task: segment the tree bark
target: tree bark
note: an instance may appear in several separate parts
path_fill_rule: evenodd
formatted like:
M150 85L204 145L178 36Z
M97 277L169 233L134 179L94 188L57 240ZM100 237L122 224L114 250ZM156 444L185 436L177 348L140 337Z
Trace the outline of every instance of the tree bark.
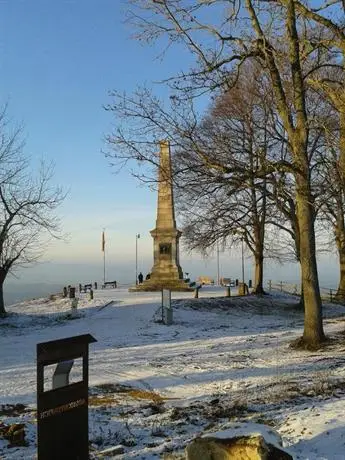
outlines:
M3 286L5 278L5 276L3 276L0 272L0 318L4 318L6 315L7 314L5 308L3 292Z
M298 306L298 308L304 311L304 293L303 284L302 273L301 266L300 257L299 255L298 261L300 265L300 279L301 287L300 296L300 300ZM300 252L299 253L300 255Z
M335 238L338 252L339 264L339 269L340 275L338 289L336 295L336 300L345 300L345 232L344 217L340 208L338 211L338 217L335 226Z
M257 254L254 255L255 261L255 273L254 288L253 293L256 294L265 294L265 292L263 286L263 267L264 259L262 250L260 254L255 253Z
M295 215L296 210L294 207L294 219L292 219L292 226L294 230L295 237L294 242L295 240L295 245L296 259L300 265L300 269L301 267L301 260L300 239L300 233L298 220ZM300 277L301 289L300 296L300 300L298 305L300 309L304 311L304 293L303 284L302 269L301 272Z
M339 164L342 182L343 190L343 194L345 189L345 112L344 108L345 102L345 90L340 94L336 93L336 94L330 94L332 101L338 112L339 116ZM343 56L344 64L344 72L345 70L345 51Z
M343 248L338 248L339 261L340 277L340 278L336 295L336 299L338 300L345 301L345 247L341 247Z
M305 188L307 184L300 183L297 189L296 199L297 203L297 212L300 230L300 244L301 268L305 317L304 322L303 345L313 348L317 348L325 339L322 321L322 306L318 278L316 257L315 244L314 219L314 212L312 206L312 198L310 193L301 192L301 188Z
M315 222L314 201L311 191L311 182L310 178L311 170L308 155L308 117L305 100L306 95L300 56L300 44L297 25L297 18L294 0L287 0L286 27L289 45L289 56L293 88L293 100L296 113L295 121L292 113L286 106L284 112L289 114L289 119L285 126L291 143L293 162L295 169L297 213L299 227L301 268L304 305L304 330L300 345L309 348L318 348L325 339L322 320L322 307L317 270L315 235L314 220Z
M339 164L341 179L341 197L339 197L340 202L336 201L339 207L336 221L335 236L338 251L340 275L338 289L336 295L337 300L345 300L345 229L343 207L343 201L345 194L345 111L342 106L339 109L339 125L340 129L339 136ZM342 96L345 102L345 90Z

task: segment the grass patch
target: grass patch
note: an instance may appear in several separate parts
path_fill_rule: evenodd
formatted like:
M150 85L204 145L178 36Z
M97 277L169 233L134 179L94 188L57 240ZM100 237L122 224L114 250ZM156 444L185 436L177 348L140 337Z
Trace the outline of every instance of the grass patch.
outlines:
M162 397L157 393L153 391L144 390L138 389L133 389L129 391L126 393L134 399L139 400L148 400L152 401L156 403L162 403L165 399Z
M128 396L136 400L143 400L150 401L156 404L161 404L170 398L164 398L158 393L152 390L146 390L119 384L105 383L96 386L90 390L89 405L102 405L104 400L104 404L110 404L119 403L114 398L115 394Z
M89 406L97 407L98 406L111 406L119 404L119 401L115 399L112 395L100 395L98 396L94 395L89 397Z

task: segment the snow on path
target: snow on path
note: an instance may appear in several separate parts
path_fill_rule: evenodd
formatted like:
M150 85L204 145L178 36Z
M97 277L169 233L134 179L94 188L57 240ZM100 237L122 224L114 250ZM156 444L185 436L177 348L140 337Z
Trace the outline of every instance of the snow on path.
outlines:
M20 402L30 404L35 402L36 380L36 343L87 333L92 334L99 341L90 349L90 383L121 376L121 369L134 366L133 371L139 374L136 359L126 352L129 345L140 347L146 343L151 343L158 335L163 342L175 333L165 326L152 323L153 317L160 303L161 293L130 293L124 289L116 290L101 290L95 291L94 301L88 301L88 295L81 295L78 308L81 318L73 320L64 320L60 318L70 311L70 300L64 299L48 302L43 299L19 304L8 308L8 312L14 314L1 323L0 351L0 399L1 403ZM193 293L182 293L172 297L191 297ZM223 295L224 289L213 292L216 295ZM203 295L209 294L210 290L204 289ZM121 363L118 370L114 364ZM114 301L105 308L101 307ZM128 362L124 361L127 354ZM130 376L132 371L128 371Z
M31 403L35 402L36 380L35 357L37 343L85 333L91 334L99 341L92 345L90 351L90 384L113 382L147 386L160 391L163 395L173 398L186 399L242 387L244 379L247 387L294 372L307 372L314 364L312 359L308 365L304 357L298 364L298 354L287 350L288 344L301 333L294 329L290 317L282 320L280 316L268 315L255 316L255 322L247 322L252 312L245 307L235 312L207 312L207 323L204 311L179 308L174 311L174 324L168 327L153 321L160 304L160 293L129 293L125 290L95 290L95 299L87 302L87 296L81 299L78 310L84 317L74 320L57 322L57 324L35 322L35 318L48 309L46 304L29 303L11 309L31 316L31 327L20 328L8 337L6 333L0 337L1 356L0 361L0 401ZM52 314L64 312L70 303L64 299L52 305ZM199 291L204 296L224 295L224 289L210 288ZM193 293L174 293L174 297L191 298ZM111 301L115 301L104 308L99 308Z
M89 301L87 295L81 295L78 308L80 317L72 320L66 318L71 302L65 298L52 301L32 301L9 308L10 315L0 326L0 403L25 403L34 407L36 398L36 343L87 333L92 334L97 340L90 348L90 387L101 384L125 384L154 390L168 398L167 405L184 407L194 401L222 396L253 404L272 404L272 414L287 445L291 446L296 458L313 460L330 459L345 459L345 440L343 432L343 398L316 401L313 405L282 407L274 404L284 392L293 394L295 385L313 389L320 380L344 379L345 361L342 348L329 349L316 353L295 351L289 348L290 342L301 334L301 315L290 309L282 309L276 314L275 301L291 303L291 298L284 295L266 298L253 306L252 300L243 298L234 300L234 307L213 308L207 304L207 298L224 296L224 289L204 288L200 290L200 298L192 301L193 293L174 293L174 325L166 326L155 321L160 318L160 293L129 293L123 289L96 291L94 301ZM345 314L345 307L332 307L325 312L330 318L325 321L327 333L332 334L344 330L344 319L337 316Z

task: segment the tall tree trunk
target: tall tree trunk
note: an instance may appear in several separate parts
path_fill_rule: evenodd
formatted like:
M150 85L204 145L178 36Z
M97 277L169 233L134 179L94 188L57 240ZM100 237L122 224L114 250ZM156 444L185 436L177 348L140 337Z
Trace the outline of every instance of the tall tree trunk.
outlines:
M308 117L305 100L306 96L305 85L301 65L300 42L297 24L296 4L294 0L287 0L286 28L289 46L289 57L293 87L293 102L296 113L295 120L293 113L286 105L282 107L285 118L285 125L292 148L292 156L295 169L297 214L300 238L300 251L304 306L304 331L301 343L304 347L313 348L318 348L325 339L322 321L322 306L317 272L313 200L310 177L311 171L308 153Z
M345 301L345 248L343 245L340 249L338 246L339 263L340 273L340 278L338 287L336 295L336 299L338 300Z
M263 272L264 250L265 227L266 219L266 203L267 181L265 176L261 185L262 186L261 199L261 210L258 209L258 191L257 186L255 183L255 171L258 163L265 168L266 154L266 150L254 152L253 145L254 134L252 128L254 122L251 118L248 130L250 130L250 161L250 168L253 173L250 177L251 196L253 231L254 242L252 251L255 259L255 265L254 294L264 294L263 283ZM264 145L266 148L267 142L266 137L267 133L265 131L265 140Z
M0 318L4 318L6 316L6 312L4 302L3 290L3 286L5 278L6 277L2 277L0 273Z
M338 206L338 210L335 228L335 238L338 251L340 275L338 289L335 297L340 300L345 300L345 230L343 206L343 202L345 194L345 110L342 105L339 109L339 124L340 128L339 137L339 163L341 179L341 194L337 202ZM345 101L345 92L344 90L343 100Z
M344 109L345 103L345 89L342 97L337 96L336 101L341 102L340 106L336 103L334 104L338 110L339 116L339 164L342 182L343 190L343 194L345 191L345 107ZM344 57L344 63L345 61L345 55Z
M296 208L294 203L291 199L290 205L291 215L291 223L294 235L295 251L296 260L297 260L301 267L300 244L300 233L298 219L296 213ZM300 279L301 289L300 300L299 305L298 305L301 310L304 310L304 295L303 286L302 271L300 268Z
M315 244L314 219L314 212L312 206L312 195L305 190L309 188L305 180L299 178L296 196L297 206L297 211L300 233L300 259L302 278L303 294L305 314L304 322L303 345L312 348L317 348L325 339L322 321L322 306L318 279Z
M304 310L304 294L303 283L302 272L300 260L300 256L299 255L298 261L300 265L300 281L301 285L300 296L300 300L298 306L303 312Z
M262 252L260 253L262 254L257 254L257 252L254 256L255 260L255 273L254 288L253 293L258 294L265 294L265 292L263 286L263 268L264 258Z
M338 215L335 226L335 238L338 251L339 265L340 276L338 288L336 295L337 300L345 300L345 232L344 217L341 209L338 209Z
M300 281L301 287L300 296L300 300L298 305L300 309L304 311L304 298L303 279L301 265L301 261L300 242L300 235L298 221L296 227L297 231L295 241L296 254L296 258L300 265Z

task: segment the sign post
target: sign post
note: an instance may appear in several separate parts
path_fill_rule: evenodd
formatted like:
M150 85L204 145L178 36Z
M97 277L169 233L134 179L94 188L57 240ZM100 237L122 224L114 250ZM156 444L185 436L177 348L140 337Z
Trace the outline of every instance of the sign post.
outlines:
M37 344L37 402L38 460L59 460L63 459L88 460L89 456L88 437L88 348L89 344L97 340L89 334ZM82 358L83 367L82 380L69 384L69 374L73 366L73 361L78 358ZM53 377L52 388L45 391L44 384L44 367L52 364L57 364Z
M167 325L171 325L173 322L173 313L171 305L171 291L168 289L163 289L162 292L162 319L163 323Z

